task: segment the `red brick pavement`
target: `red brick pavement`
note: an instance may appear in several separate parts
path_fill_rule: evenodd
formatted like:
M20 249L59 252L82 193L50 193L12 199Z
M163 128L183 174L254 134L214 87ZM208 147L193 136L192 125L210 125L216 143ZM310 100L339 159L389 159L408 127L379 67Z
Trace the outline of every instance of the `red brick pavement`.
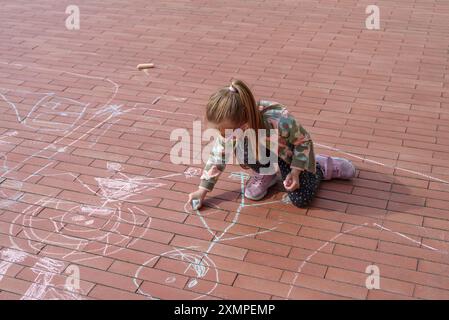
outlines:
M381 30L365 29L366 7L372 2L355 0L255 1L107 1L76 1L81 11L81 30L65 29L65 10L71 1L2 1L0 18L0 299L32 298L138 299L151 297L161 299L449 299L449 211L449 78L448 74L449 2L430 0L375 1L381 10ZM299 209L282 202L283 193L280 187L261 204L248 202L240 207L240 180L228 176L239 168L230 166L200 215L185 209L186 194L196 189L199 165L175 165L170 162L170 131L175 128L192 128L192 121L201 119L202 110L210 93L237 77L249 83L257 98L276 100L286 104L313 136L319 152L351 158L359 169L357 178L349 182L325 182L311 208ZM376 265L380 272L380 290L367 290L367 266ZM152 61L157 66L146 73L135 70L136 64ZM70 292L71 278L79 269L80 285Z

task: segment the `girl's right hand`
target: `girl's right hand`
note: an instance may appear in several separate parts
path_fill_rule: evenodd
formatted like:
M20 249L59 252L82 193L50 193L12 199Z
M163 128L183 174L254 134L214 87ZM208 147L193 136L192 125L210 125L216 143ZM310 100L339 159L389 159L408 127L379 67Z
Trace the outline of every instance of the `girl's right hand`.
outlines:
M203 201L208 191L200 188L196 191L189 194L189 198L188 202L191 204L193 209L196 210L201 208L203 203ZM195 199L195 203L193 203L194 201ZM195 205L196 203L196 207Z

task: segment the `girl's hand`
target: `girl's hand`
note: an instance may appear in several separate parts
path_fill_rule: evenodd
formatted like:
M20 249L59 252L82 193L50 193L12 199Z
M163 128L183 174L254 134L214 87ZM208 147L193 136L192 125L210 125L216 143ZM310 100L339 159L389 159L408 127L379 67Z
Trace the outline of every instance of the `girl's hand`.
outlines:
M204 189L199 188L198 190L189 194L189 198L188 202L191 204L193 209L196 210L200 209L202 207L203 201L208 191Z
M292 168L291 172L289 173L283 183L286 190L290 192L294 191L300 187L299 176L299 175L301 171L295 168Z

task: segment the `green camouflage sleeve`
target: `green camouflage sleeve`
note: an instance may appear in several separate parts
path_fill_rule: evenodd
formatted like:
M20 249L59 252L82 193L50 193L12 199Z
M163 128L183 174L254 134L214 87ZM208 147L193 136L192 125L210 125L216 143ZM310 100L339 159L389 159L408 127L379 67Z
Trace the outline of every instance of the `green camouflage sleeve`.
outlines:
M293 145L293 150L291 166L292 167L302 170L306 170L309 165L309 154L313 147L313 143L310 136L306 130L299 124L297 122L294 117L289 114L286 111L281 118L279 124L280 136L285 138L289 144Z
M216 138L209 157L204 168L201 178L200 187L209 191L212 191L219 177L225 169L227 160L226 153L233 150L233 142L226 142L223 137Z

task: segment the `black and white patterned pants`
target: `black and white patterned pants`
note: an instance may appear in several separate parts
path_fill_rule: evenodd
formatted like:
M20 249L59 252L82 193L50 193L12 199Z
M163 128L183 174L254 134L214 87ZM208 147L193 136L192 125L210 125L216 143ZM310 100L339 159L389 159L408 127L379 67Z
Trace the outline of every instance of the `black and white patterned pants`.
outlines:
M308 171L303 171L300 173L299 180L300 184L299 188L291 192L287 192L291 201L295 206L300 207L304 207L309 205L312 201L315 196L317 191L324 176L323 172L319 164L316 162L316 174L312 173ZM290 165L280 158L278 156L278 164L283 182L291 171ZM259 173L260 168L269 166L271 164L263 165L258 162L254 164L248 164L247 148L245 148L244 157L244 162L247 167L251 168L255 172Z

